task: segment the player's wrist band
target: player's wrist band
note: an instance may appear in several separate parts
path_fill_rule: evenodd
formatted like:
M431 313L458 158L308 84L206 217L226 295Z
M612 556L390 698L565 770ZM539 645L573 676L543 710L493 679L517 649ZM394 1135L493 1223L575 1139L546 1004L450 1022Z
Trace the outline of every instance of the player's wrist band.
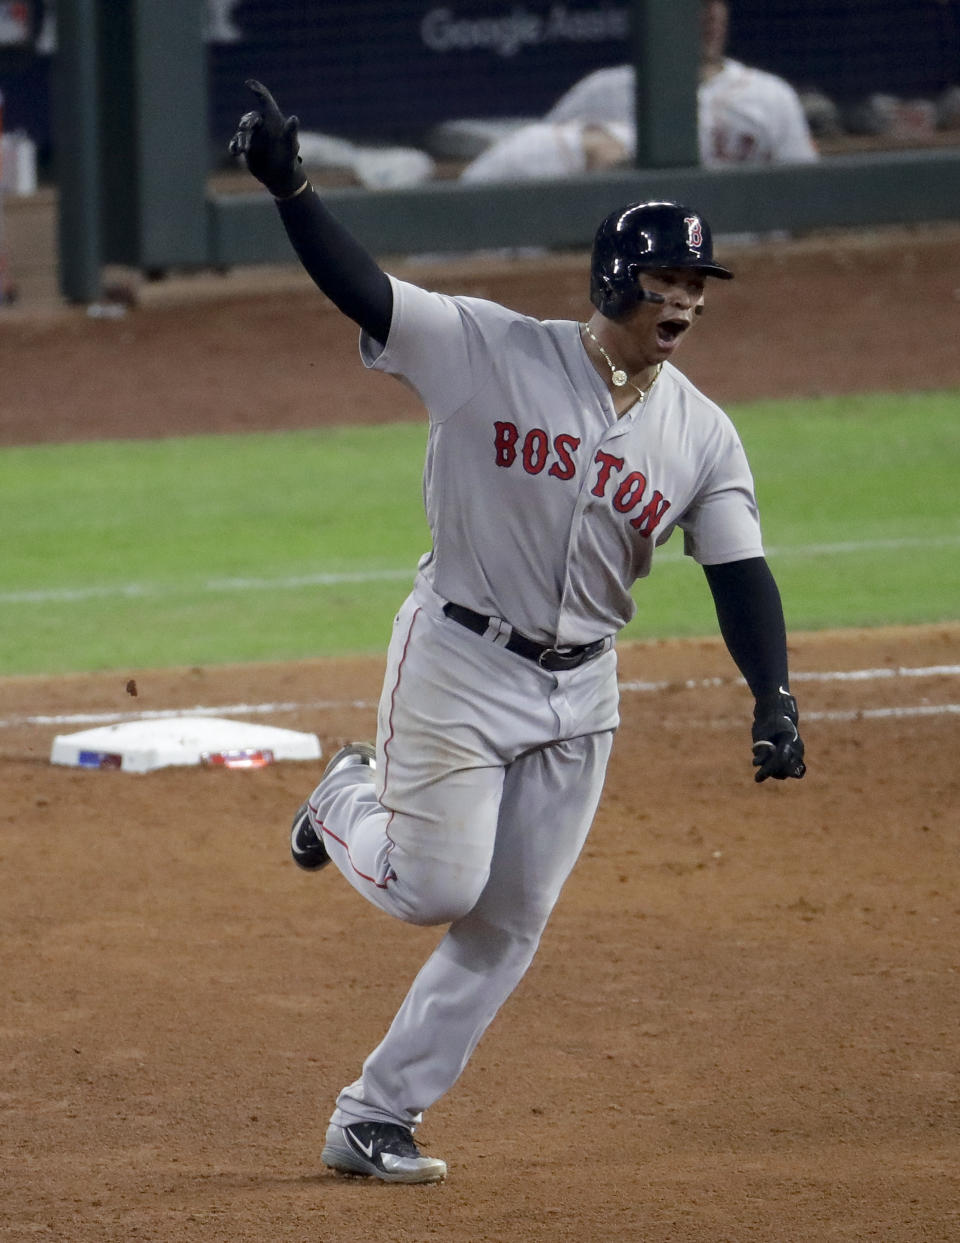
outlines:
M312 186L308 178L301 185L301 186L291 194L283 196L273 196L276 202L285 202L294 199Z

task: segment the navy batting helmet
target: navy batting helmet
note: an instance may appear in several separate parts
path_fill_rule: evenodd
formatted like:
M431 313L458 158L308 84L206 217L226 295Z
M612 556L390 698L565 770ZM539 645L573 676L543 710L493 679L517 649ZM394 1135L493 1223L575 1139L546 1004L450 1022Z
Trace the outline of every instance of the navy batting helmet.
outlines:
M590 296L592 304L607 318L619 320L646 297L640 278L642 272L665 268L697 269L723 279L732 279L733 273L714 261L711 230L706 220L694 210L675 202L655 201L632 204L613 212L603 220L596 232L592 254Z

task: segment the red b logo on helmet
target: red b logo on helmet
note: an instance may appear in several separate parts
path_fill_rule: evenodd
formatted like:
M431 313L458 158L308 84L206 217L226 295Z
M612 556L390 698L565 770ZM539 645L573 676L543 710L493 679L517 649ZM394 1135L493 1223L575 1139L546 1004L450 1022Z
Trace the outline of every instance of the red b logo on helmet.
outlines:
M701 221L698 216L688 216L683 219L687 229L687 236L688 246L693 249L701 247L703 243L703 237Z

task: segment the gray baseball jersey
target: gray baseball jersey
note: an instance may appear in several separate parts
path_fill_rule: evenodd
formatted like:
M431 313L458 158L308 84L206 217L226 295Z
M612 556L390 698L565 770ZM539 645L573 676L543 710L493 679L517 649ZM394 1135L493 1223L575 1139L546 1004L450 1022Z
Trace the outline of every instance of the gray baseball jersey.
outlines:
M703 565L763 556L752 476L738 435L728 417L673 366L666 364L645 401L617 419L606 385L587 358L576 321L540 321L480 299L443 296L394 279L394 315L387 347L363 338L362 355L367 365L404 378L418 392L431 416L423 495L434 544L419 570L436 594L485 614L503 618L535 640L563 645L588 643L615 633L633 617L632 584L649 573L655 549L679 526L684 533L686 551Z

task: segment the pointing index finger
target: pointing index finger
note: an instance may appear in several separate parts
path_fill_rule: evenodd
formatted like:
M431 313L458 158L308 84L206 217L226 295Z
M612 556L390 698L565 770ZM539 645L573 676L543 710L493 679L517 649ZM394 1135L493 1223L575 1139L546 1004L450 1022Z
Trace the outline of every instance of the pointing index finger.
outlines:
M265 110L272 111L279 115L279 109L270 91L262 83L255 79L248 79L245 84L256 96Z

